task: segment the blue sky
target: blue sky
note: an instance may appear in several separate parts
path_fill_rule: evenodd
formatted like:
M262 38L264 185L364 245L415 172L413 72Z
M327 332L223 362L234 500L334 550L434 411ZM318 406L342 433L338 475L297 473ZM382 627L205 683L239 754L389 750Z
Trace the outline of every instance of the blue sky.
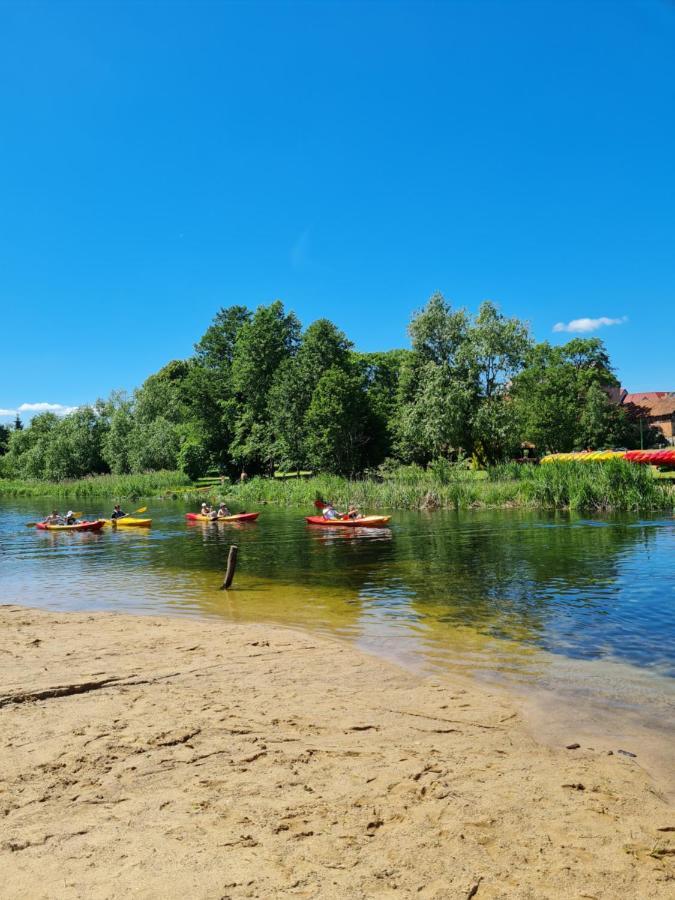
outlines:
M3 332L0 410L43 403L73 406L137 384L171 358L186 357L220 305L265 303L279 297L305 321L330 316L364 351L405 345L409 314L439 289L455 304L474 309L486 297L531 323L535 337L560 342L571 335L553 326L586 319L586 333L604 337L623 383L632 390L675 389L675 113L675 4L659 0L639 2L251 3L22 3L0 2L0 298Z

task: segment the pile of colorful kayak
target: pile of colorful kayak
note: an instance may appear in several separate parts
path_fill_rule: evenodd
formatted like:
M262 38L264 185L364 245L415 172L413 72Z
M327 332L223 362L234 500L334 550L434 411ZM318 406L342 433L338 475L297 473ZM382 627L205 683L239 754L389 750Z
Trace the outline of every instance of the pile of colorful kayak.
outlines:
M604 461L615 458L624 459L629 462L659 466L675 466L675 448L661 450L599 451L587 451L551 454L541 459L541 463L564 462L572 461L577 462L591 462Z

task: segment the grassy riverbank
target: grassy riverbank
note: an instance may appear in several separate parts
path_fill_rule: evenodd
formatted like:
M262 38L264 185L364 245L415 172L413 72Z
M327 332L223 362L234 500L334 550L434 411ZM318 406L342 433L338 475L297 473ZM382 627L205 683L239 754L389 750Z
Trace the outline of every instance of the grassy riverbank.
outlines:
M136 499L163 496L175 489L187 489L191 482L183 472L159 471L158 472L130 475L99 475L78 479L58 482L42 481L27 481L0 479L0 496L47 497L70 497L82 499L100 497Z
M331 500L341 508L352 502L367 510L394 509L501 507L553 508L592 511L613 510L628 511L672 509L675 504L675 491L669 482L656 480L649 468L614 460L595 464L565 463L536 466L507 465L495 467L484 473L449 467L446 471L431 473L416 467L402 467L386 477L356 480L324 475L304 480L280 480L257 478L227 490L227 498L245 508L263 502L284 505L310 506L317 497Z
M444 465L426 470L416 466L401 466L384 475L356 480L330 475L320 475L306 479L276 479L259 477L224 488L192 485L182 472L161 472L122 476L102 475L62 482L0 480L0 496L139 499L143 498L181 496L191 503L224 498L238 507L249 508L262 503L310 507L317 497L331 500L341 508L353 503L367 510L493 507L520 507L554 509L640 511L671 509L675 506L675 485L672 480L657 478L649 467L612 460L598 463L561 463L539 466L501 465L482 471L472 471L459 466Z

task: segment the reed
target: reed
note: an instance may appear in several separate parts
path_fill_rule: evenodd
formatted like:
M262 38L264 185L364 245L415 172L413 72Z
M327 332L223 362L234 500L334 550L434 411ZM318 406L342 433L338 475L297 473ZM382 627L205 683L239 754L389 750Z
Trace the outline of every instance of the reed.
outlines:
M70 497L83 499L101 497L133 499L166 495L189 488L191 482L183 472L159 471L148 473L125 475L94 475L79 479L56 482L42 481L25 481L0 479L0 496L53 497Z
M594 463L562 463L533 466L508 465L494 467L485 473L460 469L441 478L432 471L409 466L384 476L352 480L336 476L320 475L310 479L281 481L277 479L255 478L245 483L227 487L210 495L215 500L222 496L244 509L262 503L310 507L316 498L329 499L341 508L353 503L366 510L439 508L504 507L520 507L598 511L610 510L629 511L672 509L675 505L675 487L667 481L656 479L649 468L617 460ZM189 499L202 500L205 495L196 493Z

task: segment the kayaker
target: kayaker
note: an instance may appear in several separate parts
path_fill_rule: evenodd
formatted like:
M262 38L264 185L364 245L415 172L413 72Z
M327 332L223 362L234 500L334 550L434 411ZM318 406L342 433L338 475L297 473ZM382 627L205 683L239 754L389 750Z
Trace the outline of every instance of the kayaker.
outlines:
M205 516L203 517L208 517L211 511L210 505L209 507L206 502L202 502L200 511L200 515Z
M52 510L51 514L48 515L44 520L44 524L52 525L63 524L64 520L57 510Z
M343 516L339 513L337 511L331 503L328 503L324 506L322 514L324 519L333 520L341 518Z
M352 504L349 505L348 511L345 518L351 519L355 519L360 518L360 513L358 507Z
M73 511L68 511L65 518L65 525L73 525L77 523L77 520L74 515Z
M224 502L221 502L218 507L217 516L219 518L225 518L231 516L231 512Z
M121 510L121 506L118 504L116 504L111 515L111 519L114 520L122 518L126 516L127 514Z

